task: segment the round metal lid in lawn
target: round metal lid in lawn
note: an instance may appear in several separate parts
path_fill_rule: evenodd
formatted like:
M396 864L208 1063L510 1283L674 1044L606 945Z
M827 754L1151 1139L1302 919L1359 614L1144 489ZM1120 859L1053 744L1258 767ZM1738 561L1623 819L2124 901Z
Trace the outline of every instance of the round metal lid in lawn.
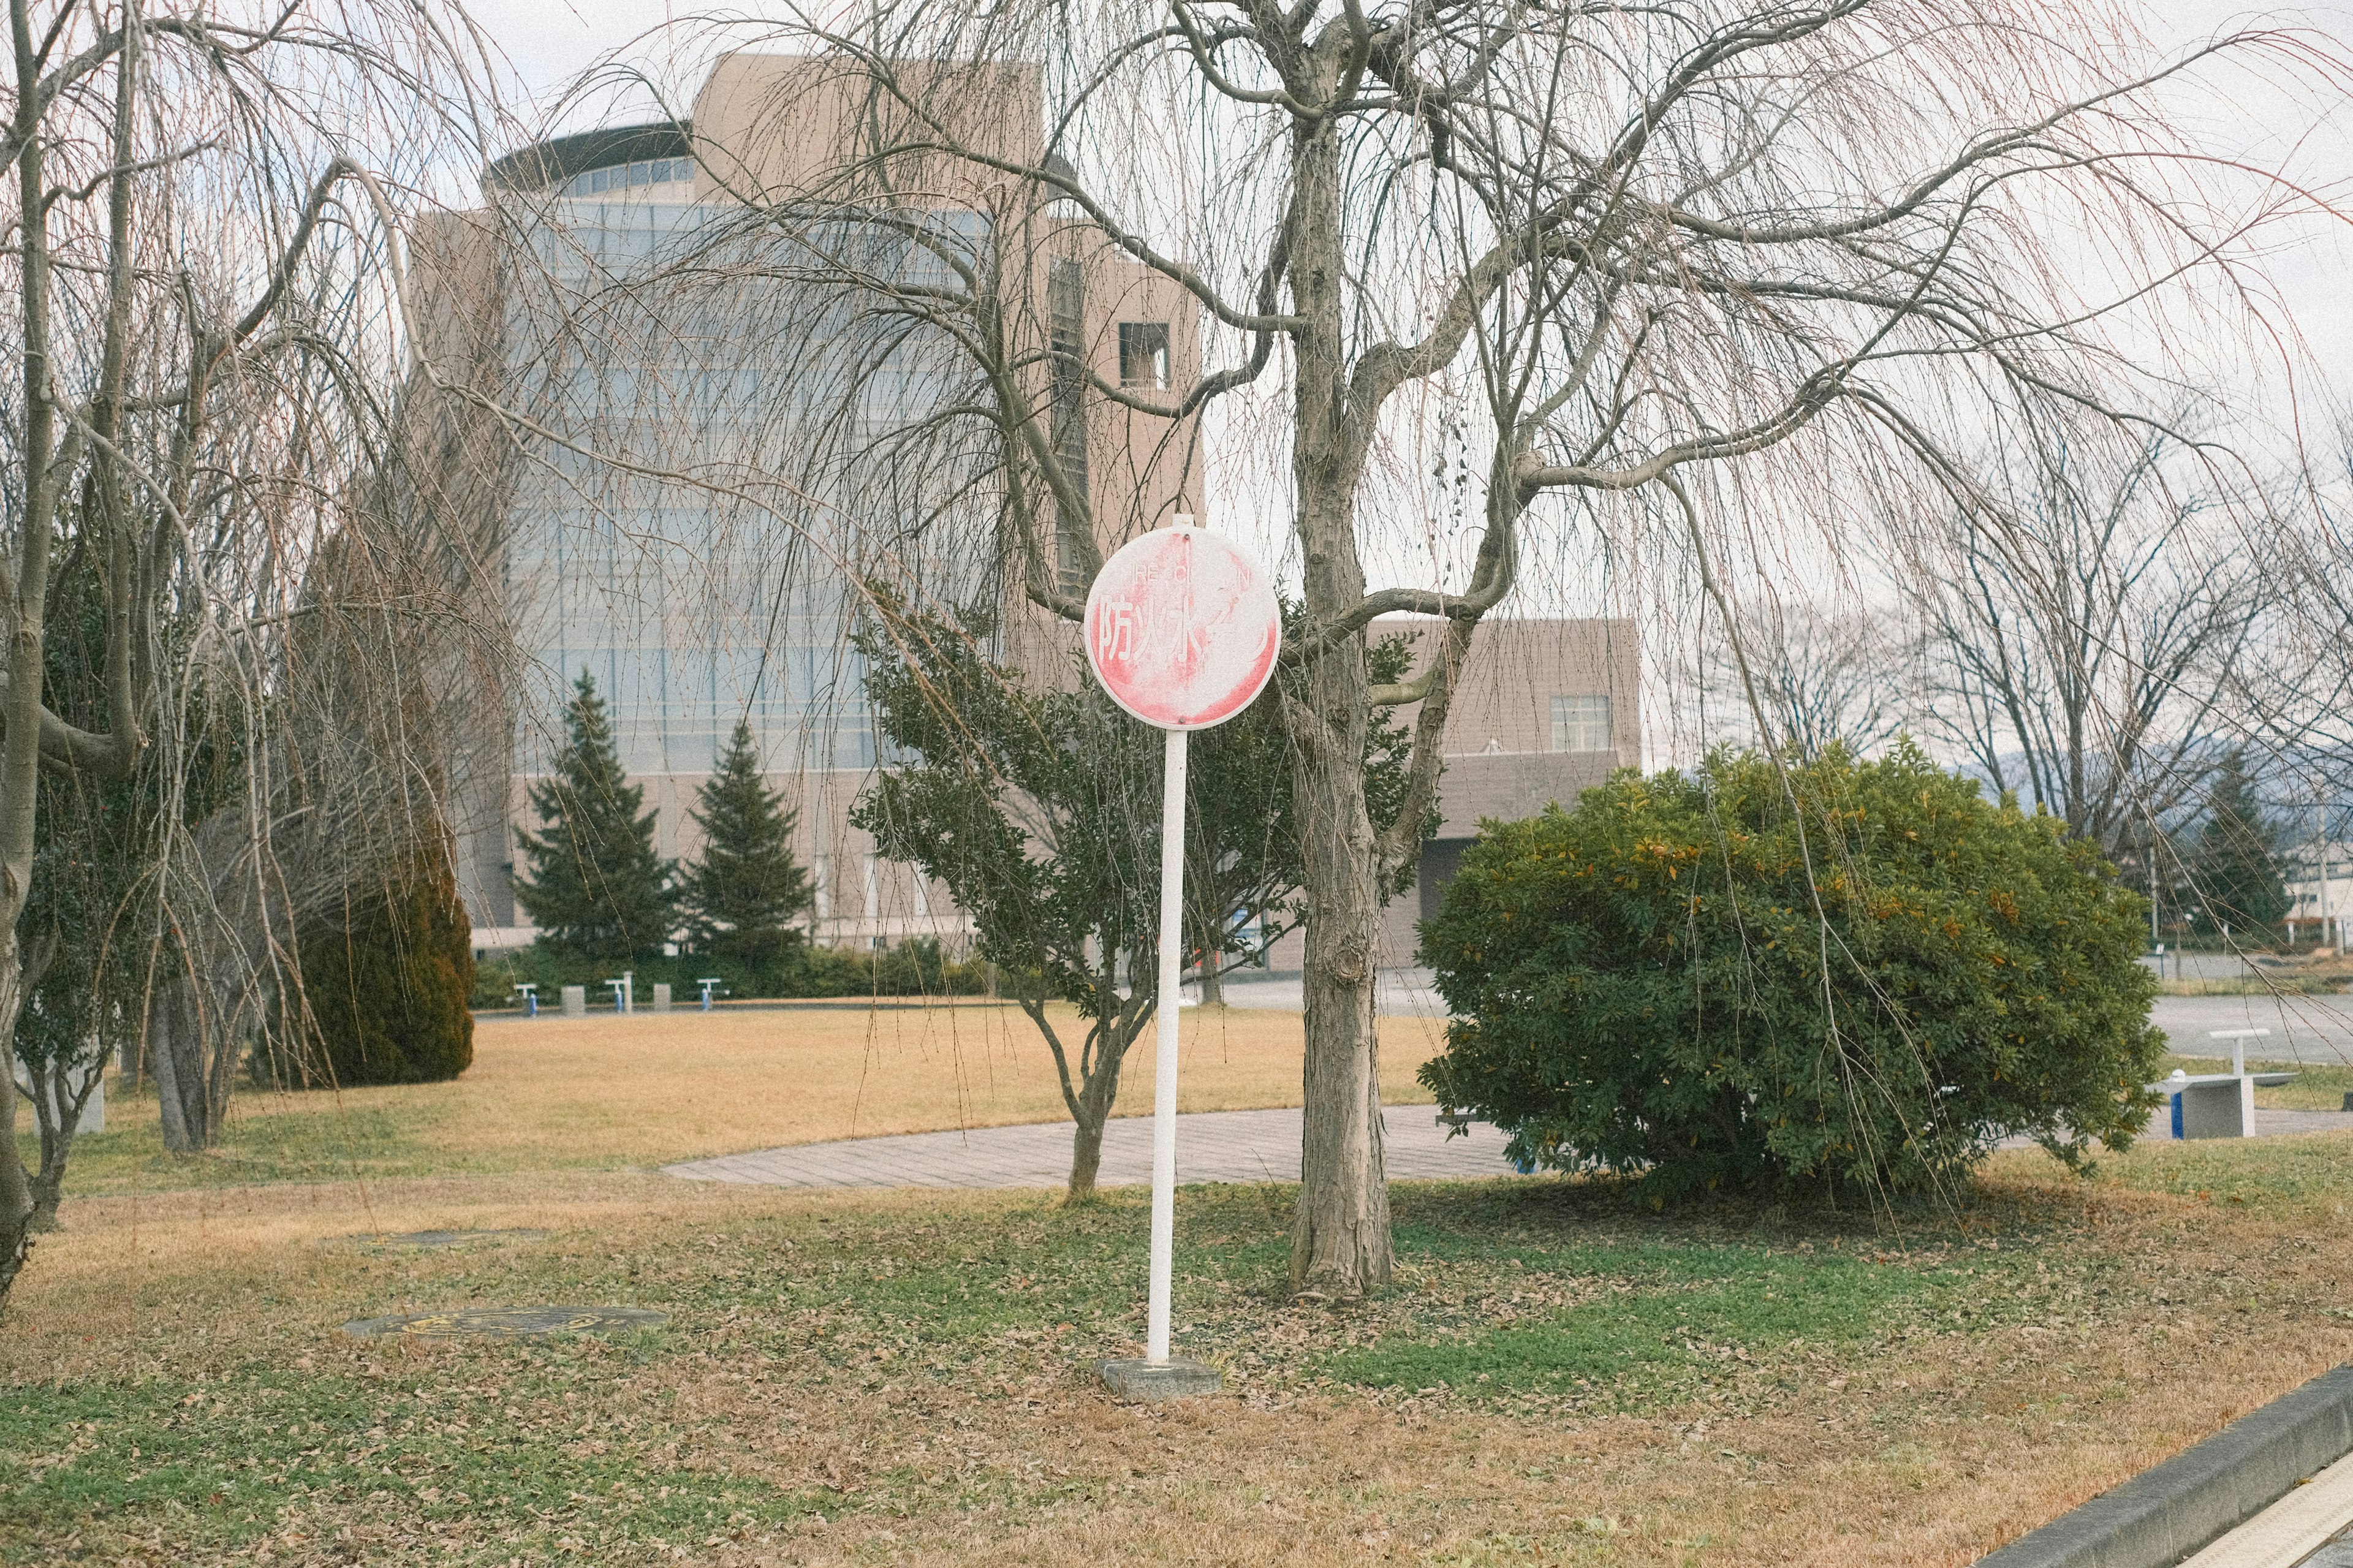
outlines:
M433 1313L388 1316L352 1321L343 1325L343 1333L353 1338L404 1337L440 1339L469 1337L533 1337L574 1333L621 1333L659 1327L667 1321L665 1312L624 1307L546 1306L465 1308Z
M406 1233L361 1233L342 1238L364 1247L381 1248L443 1248L482 1240L535 1240L544 1238L549 1233L543 1229L518 1227L512 1228L465 1230L432 1230Z

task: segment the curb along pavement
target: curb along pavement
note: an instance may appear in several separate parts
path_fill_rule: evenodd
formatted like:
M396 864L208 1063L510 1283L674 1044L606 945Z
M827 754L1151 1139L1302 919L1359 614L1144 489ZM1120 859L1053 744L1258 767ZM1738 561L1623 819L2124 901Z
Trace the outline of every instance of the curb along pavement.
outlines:
M1979 1560L1977 1568L2171 1568L2295 1489L2299 1484L2353 1450L2353 1364L2340 1366L2242 1417L2214 1436L2088 1501L2057 1520Z

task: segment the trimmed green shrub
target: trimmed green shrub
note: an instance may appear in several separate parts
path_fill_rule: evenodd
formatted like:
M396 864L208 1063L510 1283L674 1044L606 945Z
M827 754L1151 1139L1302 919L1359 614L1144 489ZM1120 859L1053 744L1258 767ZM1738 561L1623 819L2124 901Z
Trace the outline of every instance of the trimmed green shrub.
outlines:
M476 980L470 926L444 845L380 885L365 884L349 890L339 918L316 922L301 939L301 976L321 1052L318 1062L304 1061L307 1078L341 1086L444 1081L460 1075L473 1061L473 1021L467 1005Z
M2122 1149L2159 1101L2149 1089L2165 1039L2147 1020L2156 982L2138 962L2147 906L2054 819L1981 799L1976 783L1944 773L1907 742L1883 762L1859 763L1839 749L1805 766L1718 752L1694 774L1620 775L1565 811L1485 827L1423 936L1423 953L1454 1014L1446 1048L1419 1075L1446 1107L1489 1117L1524 1165L1639 1173L1655 1200L1715 1187L1833 1186L1883 1193L1952 1184L2004 1136L2025 1133L2075 1167L2094 1141Z
M934 938L904 939L886 950L796 944L764 964L691 954L644 958L626 963L586 954L543 939L531 946L480 964L471 1003L478 1010L517 1006L512 987L518 983L536 983L543 1012L557 1008L563 984L584 984L592 1009L610 1007L610 993L601 983L628 970L634 973L638 1006L650 1007L654 984L669 982L679 1008L698 1005L700 976L718 975L730 999L980 995L990 990L990 966L981 959L948 960Z

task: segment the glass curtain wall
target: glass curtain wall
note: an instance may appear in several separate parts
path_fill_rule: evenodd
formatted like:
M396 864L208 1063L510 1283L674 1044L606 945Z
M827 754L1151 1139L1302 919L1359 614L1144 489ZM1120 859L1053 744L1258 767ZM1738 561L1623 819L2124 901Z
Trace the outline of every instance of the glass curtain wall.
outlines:
M825 279L852 250L882 277L952 276L892 227L835 220L787 236L771 219L718 202L555 198L535 213L508 321L511 365L536 430L517 433L529 453L509 516L506 563L520 642L535 662L538 687L522 706L518 770L543 768L571 684L586 668L608 705L624 765L634 774L705 772L740 716L748 720L772 772L867 768L876 762L874 738L849 635L869 578L934 603L972 604L985 595L987 527L943 527L977 503L972 473L927 447L919 463L893 450L892 438L955 398L964 372L936 335ZM978 224L972 214L925 220L952 235Z

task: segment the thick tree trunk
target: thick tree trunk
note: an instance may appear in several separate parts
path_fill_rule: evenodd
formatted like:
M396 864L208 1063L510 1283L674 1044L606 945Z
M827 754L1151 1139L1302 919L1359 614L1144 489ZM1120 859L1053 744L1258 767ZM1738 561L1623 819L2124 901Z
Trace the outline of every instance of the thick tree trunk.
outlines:
M1224 1002L1222 976L1216 968L1214 959L1203 967L1200 977L1201 1003L1204 1007L1222 1006Z
M1291 1277L1295 1292L1348 1300L1388 1287L1393 1265L1383 1149L1375 1010L1375 966L1380 905L1375 880L1373 833L1366 807L1361 770L1347 763L1362 755L1361 738L1324 734L1301 751L1299 786L1306 833L1305 1052L1303 1072L1303 1179L1292 1237ZM1361 655L1353 647L1336 650L1326 664L1354 659L1361 675ZM1314 717L1303 715L1298 730L1323 730Z
M73 1140L72 1131L61 1131L52 1142L45 1139L41 1168L31 1184L32 1207L27 1225L36 1232L45 1232L56 1229L61 1202L62 1179Z
M1303 1177L1292 1237L1291 1280L1296 1292L1348 1300L1388 1286L1393 1265L1381 1132L1374 1005L1374 961L1380 907L1376 880L1377 846L1367 810L1363 767L1371 686L1360 629L1308 658L1282 708L1294 749L1297 810L1303 851L1305 936ZM1353 400L1346 354L1344 184L1333 122L1324 119L1295 132L1289 281L1299 319L1293 459L1308 621L1328 625L1356 608L1366 587L1356 536L1356 490L1363 472L1367 434Z
M210 991L200 994L190 988L191 1011L198 1013L192 1034L200 1044L209 1036L215 1042L205 1099L205 1143L208 1146L216 1141L225 1122L240 1051L241 1028L246 1014L242 994L235 1004ZM214 1009L208 1021L199 1010L208 1001ZM198 1060L203 1062L204 1055L200 1046Z
M158 1096L163 1138L167 1151L176 1154L195 1153L204 1142L200 1096L191 1096L184 1069L188 1064L179 1037L182 1010L175 1005L178 983L167 980L157 986L150 1004L147 1050ZM196 1099L198 1120L191 1125L190 1099Z
M102 1078L105 1064L102 1054L90 1062L85 1078L80 1064L63 1065L51 1061L31 1074L40 1144L39 1166L31 1182L33 1206L31 1224L36 1231L54 1230L61 1200L62 1178L90 1095L90 1078Z
M1103 1118L1087 1117L1076 1121L1073 1154L1065 1199L1066 1205L1086 1203L1095 1195L1103 1131Z

